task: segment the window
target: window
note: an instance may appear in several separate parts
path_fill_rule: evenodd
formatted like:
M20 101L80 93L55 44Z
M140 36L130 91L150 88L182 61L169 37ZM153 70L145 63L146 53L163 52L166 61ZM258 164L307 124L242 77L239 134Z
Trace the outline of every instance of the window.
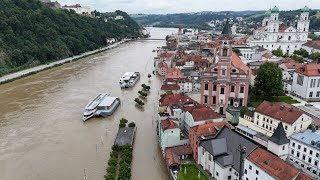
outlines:
M216 91L216 87L217 87L215 83L213 86L213 91Z
M285 130L289 129L288 128L286 124L285 126Z
M225 88L221 88L221 90L220 94L224 94L224 92Z
M310 149L309 154L312 155L313 153L312 149L311 151Z
M306 157L303 153L302 159L305 160Z
M247 170L246 168L244 173L247 174Z
M224 76L226 75L226 69L222 69L221 71L221 75Z
M319 153L316 153L316 157L319 157Z
M259 175L259 171L257 170L256 169L256 174Z
M314 165L317 166L318 165L318 161L314 161Z
M312 97L313 96L313 92L312 91L309 93L309 97Z
M213 96L212 99L212 104L216 104L216 96Z
M246 180L250 180L247 178L246 176Z
M219 174L220 173L216 172L216 176L219 176Z
M229 172L233 171L232 170L232 168L229 168Z
M282 150L285 150L285 146L284 147L283 145Z
M298 75L297 80L297 84L301 86L303 86L304 76L300 75Z
M297 152L297 157L300 157L300 152Z
M291 150L291 154L293 155L294 154L294 150Z
M249 169L252 170L252 166L250 165L249 164Z
M257 115L257 119L259 119L259 115Z
M205 84L205 90L208 90L208 84Z
M225 47L223 50L223 56L227 56L228 55L228 51Z
M228 176L228 180L231 180L231 176Z
M234 92L235 90L235 86L231 86L231 92Z
M308 161L310 164L312 160L309 156Z
M305 146L303 151L306 152L307 149L306 148Z
M317 91L316 96L316 97L320 97L320 91Z
M293 147L295 147L295 143L293 141L292 146Z
M240 93L244 93L244 87L240 87Z
M208 103L208 96L204 96L204 103Z
M288 40L290 41L291 40L291 36L288 36Z

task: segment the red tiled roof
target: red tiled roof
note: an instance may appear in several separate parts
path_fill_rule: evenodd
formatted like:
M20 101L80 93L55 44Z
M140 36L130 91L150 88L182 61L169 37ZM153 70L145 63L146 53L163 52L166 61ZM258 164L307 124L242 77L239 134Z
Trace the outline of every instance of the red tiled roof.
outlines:
M164 91L171 90L180 90L180 86L176 84L166 84L161 86L161 90L166 90Z
M271 175L276 179L283 180L291 180L295 178L299 174L299 170L293 166L285 162L285 161L269 152L261 148L257 148L252 152L251 152L247 159L263 170L267 173Z
M163 67L167 68L167 64L165 62L161 61L162 62L159 62L158 66L159 68Z
M246 74L249 74L251 71L249 67L247 65L243 63L239 56L234 52L232 52L232 65L242 71Z
M166 148L165 151L165 156L166 164L168 167L174 164L180 164L181 162L178 156L183 155L188 155L192 154L192 148L189 146L177 146L175 147Z
M288 69L297 69L301 68L304 64L303 63L299 63L293 60L288 60L287 62L281 63Z
M193 116L193 120L196 121L202 121L207 120L216 119L220 118L220 115L210 108L205 106L199 106L197 107L196 107L190 111L189 111L192 116Z
M300 172L300 173L296 179L294 180L314 180L314 178L313 178L304 172Z
M308 41L308 42L303 45L309 47L316 49L319 49L320 51L320 40L317 40L313 41Z
M285 31L288 27L284 24L281 24L279 27L279 32L285 32Z
M161 105L159 106L170 106L172 104L178 104L182 106L184 104L188 102L193 102L194 104L198 104L198 103L188 96L182 93L178 93L180 94L172 94L164 96L160 101L159 101Z
M223 126L227 126L230 130L232 127L229 123L225 122L211 122L204 124L195 126L190 128L190 131L193 131L198 137L201 136L208 136L215 135L217 132L217 128L220 129L222 129Z
M166 73L165 78L182 78L184 77L180 69L176 68L168 68Z
M161 53L160 56L162 58L170 58L174 56L174 53L173 53L163 52L165 53Z
M263 57L268 58L272 58L273 55L270 53L266 53L262 55Z
M163 130L174 129L178 128L178 126L175 122L171 121L173 120L169 118L165 120L160 121L162 122L160 123Z
M256 108L256 112L263 114L289 124L292 124L304 113L295 107L289 104L281 102L272 102L264 101Z
M297 69L296 70L297 73L302 74L306 76L320 76L320 64L304 64L301 68Z

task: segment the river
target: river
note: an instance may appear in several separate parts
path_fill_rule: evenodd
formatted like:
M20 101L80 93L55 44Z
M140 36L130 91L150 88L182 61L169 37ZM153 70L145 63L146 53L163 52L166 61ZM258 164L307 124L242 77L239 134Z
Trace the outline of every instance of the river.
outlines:
M151 51L165 44L165 41L134 41L122 45L117 48L87 57L75 62L38 73L0 86L0 179L9 180L77 180L84 179L84 174L91 180L100 180L104 179L106 165L118 128L119 119L123 117L136 123L138 128L135 141L132 169L132 180L138 180L150 179L157 180L168 180L167 172L157 143L156 126L154 122L155 108L159 88L161 80L153 76L148 83L147 73L152 73L153 67L153 58L156 54ZM113 116L105 118L93 118L84 123L81 120L85 105L99 93L107 92L114 96L120 97L122 103ZM140 82L132 90L121 90L118 83L120 76L127 71L139 71L142 75ZM134 100L138 95L141 83L150 84L151 89L144 110L136 108ZM172 33L173 29L147 28L151 33L152 38L164 38L166 34Z

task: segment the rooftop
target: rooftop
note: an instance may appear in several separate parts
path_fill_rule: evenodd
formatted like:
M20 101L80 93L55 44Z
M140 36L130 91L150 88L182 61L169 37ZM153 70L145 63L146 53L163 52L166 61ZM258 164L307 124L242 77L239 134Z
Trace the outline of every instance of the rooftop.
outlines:
M297 73L307 76L320 76L320 64L304 64L301 68L297 69L296 70Z
M180 164L181 162L181 161L178 156L183 155L187 155L192 154L192 150L191 147L187 146L177 146L175 147L166 148L165 151L165 156L166 164L168 167L175 164Z
M192 116L194 121L201 121L215 119L221 118L219 117L221 116L209 107L203 106L199 106L201 107L196 107L193 109L189 111Z
M289 137L292 139L294 139L300 142L302 142L307 145L312 146L320 150L320 130L318 130L314 132L311 131L313 130L306 130L305 132L294 134Z
M290 180L295 179L298 175L300 173L298 169L291 165L285 162L285 161L269 152L261 148L257 148L246 158L250 161L262 169L267 173L276 179L286 180Z
M162 85L160 89L163 90L167 91L165 90L172 90L170 91L175 90L180 90L180 86L176 84L165 84L163 85Z
M283 102L272 102L264 101L256 108L256 112L263 114L278 120L284 122L288 124L293 124L303 113L302 111L291 105Z
M243 149L245 146L246 150L245 157L247 157L254 149L258 147L258 146L253 143L235 132L225 127L223 127L223 128L217 135L214 139L209 139L200 141L200 146L207 150L210 154L214 155L215 154L217 155L216 160L220 165L225 166L233 165L234 169L239 172L240 170L240 159L239 146L240 144Z
M173 123L173 119L169 118L168 119L162 120L161 123L160 123L163 130L174 129L178 128L178 126L174 121Z
M223 126L226 126L231 129L232 127L229 123L225 122L212 122L208 123L191 127L189 131L191 132L191 131L195 133L198 137L201 136L210 136L215 135L218 131L219 130L223 128Z
M287 144L289 143L289 139L287 137L283 127L282 122L280 122L275 130L273 134L269 139L271 141L275 143L276 144L280 145Z

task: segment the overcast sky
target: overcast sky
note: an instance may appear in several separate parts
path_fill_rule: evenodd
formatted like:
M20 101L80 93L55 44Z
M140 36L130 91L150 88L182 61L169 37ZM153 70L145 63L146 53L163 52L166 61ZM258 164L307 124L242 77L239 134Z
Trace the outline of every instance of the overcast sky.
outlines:
M313 9L320 9L320 0L56 0L63 5L67 4L69 5L78 3L82 5L89 5L92 10L96 9L101 12L105 12L117 10L119 9L131 14L136 13L156 14L177 13L188 12L211 11L219 11L230 10L234 11L247 10L265 10L276 5L282 10L287 10L300 9L306 5Z

